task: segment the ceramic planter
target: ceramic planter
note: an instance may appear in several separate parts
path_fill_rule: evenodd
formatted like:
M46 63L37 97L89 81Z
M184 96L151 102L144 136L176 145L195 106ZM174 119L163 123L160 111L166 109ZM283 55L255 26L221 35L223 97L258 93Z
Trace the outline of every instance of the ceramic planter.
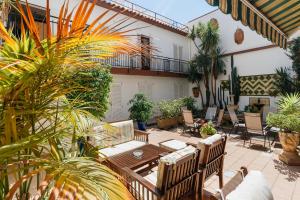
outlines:
M297 151L297 147L299 143L300 139L300 133L291 133L279 132L279 136L280 142L283 148L283 150L281 154L279 155L279 159L288 165L295 165L299 166L300 164L300 157Z
M196 98L198 98L200 93L200 88L198 87L194 87L192 88L193 94L193 96Z
M145 122L137 121L138 129L142 131L146 131L146 123Z

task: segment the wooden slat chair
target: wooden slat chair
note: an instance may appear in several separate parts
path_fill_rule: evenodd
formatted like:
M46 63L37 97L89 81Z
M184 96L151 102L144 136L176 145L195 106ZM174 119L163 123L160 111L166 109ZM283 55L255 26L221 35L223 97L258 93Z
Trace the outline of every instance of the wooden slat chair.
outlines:
M266 144L266 140L268 140L269 146L269 151L271 151L271 144L269 134L269 132L263 127L261 115L260 113L244 113L245 117L246 130L246 134L244 138L244 145L245 147L246 139L249 138L250 142L250 147L252 144L252 137L255 136L262 136L264 139L264 148Z
M192 133L198 132L201 125L201 119L194 119L191 111L189 110L182 110L182 114L184 122L184 127L183 132L185 133L188 128Z
M237 117L237 116L233 107L228 106L227 108L230 116L231 121L233 126L229 133L229 137L230 136L232 132L239 132L237 131L241 128L243 128L244 131L245 127L245 123L241 123Z
M205 117L205 120L209 121L213 121L215 119L217 112L217 107L208 107Z
M199 168L200 176L200 183L199 183L201 191L202 199L204 198L204 194L203 190L205 181L207 180L214 175L217 175L219 178L219 187L222 188L223 186L223 168L225 152L225 148L227 139L226 135L222 136L219 134L217 134L199 142L197 146L201 153L200 154Z
M206 200L223 200L228 198L229 199L250 199L269 200L273 200L274 198L272 194L271 190L267 183L267 182L261 172L257 171L252 171L248 172L247 168L243 167L241 167L241 169L237 171L235 175L219 190L214 194L209 195Z
M128 189L134 197L135 199L140 200L176 200L181 198L189 194L193 193L197 194L199 186L198 185L199 175L197 166L199 165L199 150L192 146L188 146L185 148L180 150L164 156L159 159L158 169L143 177L142 175L135 172L128 168L124 168L124 176L126 183Z
M219 110L218 117L216 122L214 122L214 125L217 130L222 130L222 122L224 114L224 109L220 109L222 110Z

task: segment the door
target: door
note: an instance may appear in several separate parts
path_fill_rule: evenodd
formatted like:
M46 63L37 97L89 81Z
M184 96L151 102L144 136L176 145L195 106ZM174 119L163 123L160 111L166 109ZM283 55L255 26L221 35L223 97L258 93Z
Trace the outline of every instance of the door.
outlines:
M151 59L150 58L150 38L145 36L141 36L141 65L143 70L150 70Z

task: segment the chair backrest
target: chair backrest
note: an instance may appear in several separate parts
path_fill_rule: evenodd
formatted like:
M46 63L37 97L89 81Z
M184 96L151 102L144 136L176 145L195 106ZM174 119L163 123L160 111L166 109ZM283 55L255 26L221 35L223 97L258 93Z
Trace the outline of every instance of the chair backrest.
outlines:
M117 128L118 133L121 137L120 136L120 141L116 142L120 144L121 143L127 142L133 140L134 140L134 129L133 120L126 120L128 121L123 121L112 123L110 125Z
M219 112L217 122L217 126L220 126L221 125L224 114L224 109L221 109Z
M260 113L244 113L245 118L245 122L246 128L248 132L253 132L258 134L262 134L263 133L263 129L261 115Z
M233 125L237 124L239 121L235 112L234 108L229 106L227 107L230 117L231 120Z
M269 105L265 105L262 110L263 114L262 112L262 121L265 122L266 122L266 119L270 111L270 106Z
M200 150L200 154L199 167L201 169L205 168L206 170L205 175L205 179L206 179L222 170L225 152L227 137L226 135L222 136L218 134L214 135L209 138L198 143L198 149Z
M199 151L197 148L190 146L186 147L186 148L176 151L161 158L158 168L157 179L157 188L165 195L165 199L178 199L191 191L195 189L198 170L197 166L199 161Z
M189 110L182 110L182 114L184 121L185 124L193 124L194 122L193 116L191 111Z
M208 107L205 117L206 120L212 120L216 117L217 107Z

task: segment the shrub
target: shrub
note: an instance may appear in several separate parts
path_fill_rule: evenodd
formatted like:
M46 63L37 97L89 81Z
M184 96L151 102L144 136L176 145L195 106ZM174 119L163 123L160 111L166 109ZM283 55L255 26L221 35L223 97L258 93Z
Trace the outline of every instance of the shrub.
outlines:
M212 123L213 122L209 122L205 124L201 127L200 132L201 134L208 135L213 135L217 133L217 131L214 127Z
M150 118L152 114L153 104L144 94L137 94L129 101L129 105L131 105L131 107L129 109L130 115L130 119L132 119L141 122L147 122Z
M287 95L282 97L278 104L279 112L273 114L269 114L267 118L267 124L270 126L279 127L282 131L290 133L291 132L300 132L300 94L290 94L292 95Z
M191 97L184 97L186 98L182 98L173 100L164 100L158 103L160 104L158 104L161 114L163 115L160 117L164 118L164 119L177 117L181 115L181 108L183 107L187 107L188 110L192 110L192 111L196 110L196 107L194 106L195 100Z
M108 109L109 99L110 85L112 82L112 76L109 68L97 67L96 68L85 70L80 71L74 75L74 80L78 84L77 88L79 88L67 97L70 99L75 99L82 102L82 107L91 113L95 116L99 118L103 118L105 113Z

